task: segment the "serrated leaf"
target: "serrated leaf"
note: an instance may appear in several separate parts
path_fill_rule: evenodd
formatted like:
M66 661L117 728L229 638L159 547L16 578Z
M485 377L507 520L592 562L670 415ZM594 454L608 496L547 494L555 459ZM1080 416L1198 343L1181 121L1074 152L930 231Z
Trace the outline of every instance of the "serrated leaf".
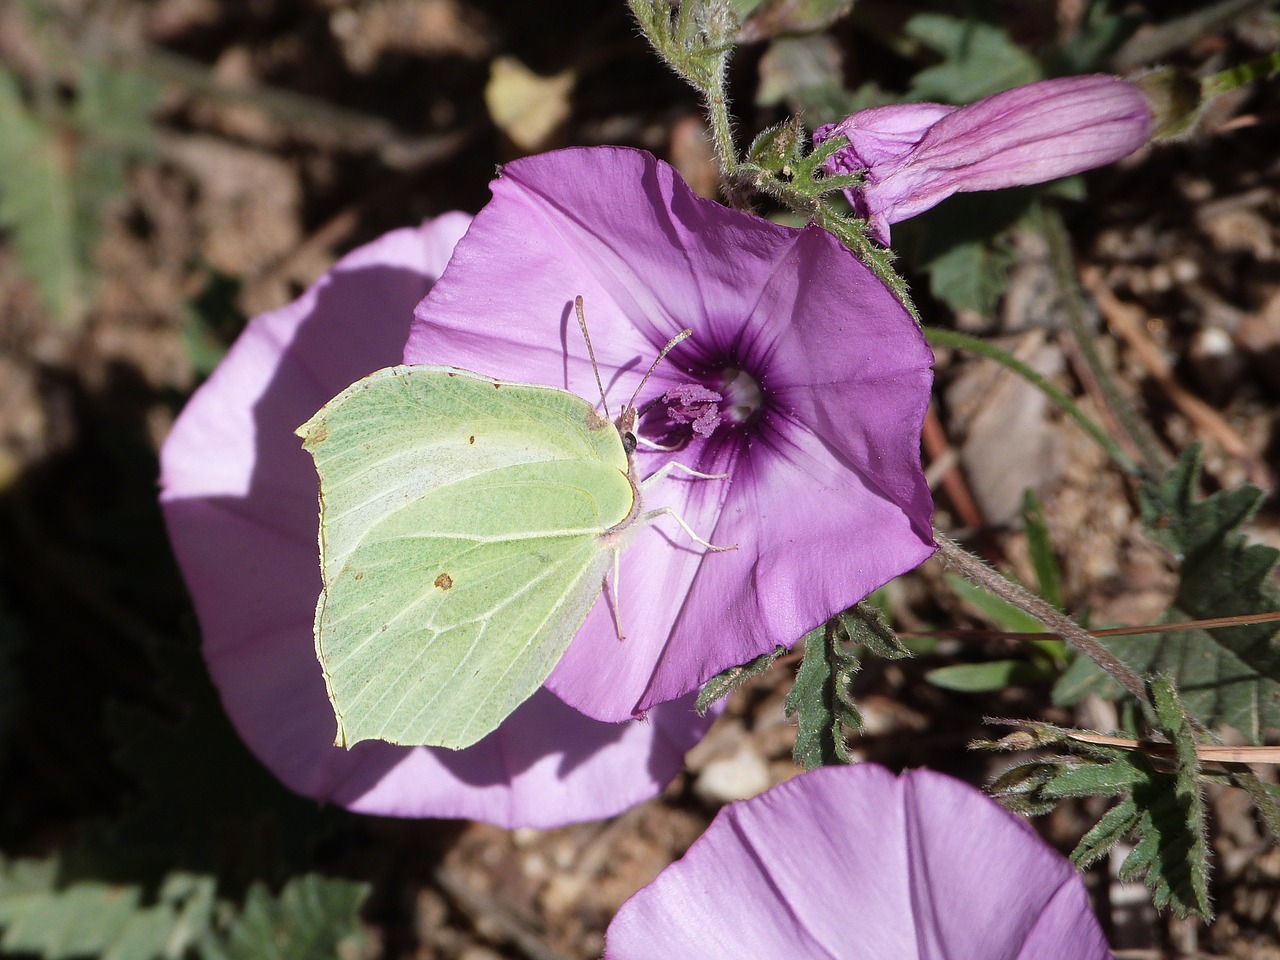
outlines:
M798 717L799 727L794 752L795 760L809 769L819 766L852 762L844 736L844 726L861 729L862 721L850 694L851 681L859 668L859 658L853 651L861 649L884 659L896 660L911 656L880 610L865 599L805 637L805 653L795 683L785 702L784 715Z
M861 719L850 698L850 684L859 667L857 658L843 649L836 625L832 622L811 632L805 639L804 656L794 684L785 701L784 712L787 717L796 716L799 725L794 752L795 760L807 769L852 762L844 735L844 725L861 728Z
M1108 810L1095 826L1083 836L1071 854L1071 859L1082 869L1095 862L1107 853L1139 824L1139 816L1137 804L1130 795Z
M912 653L894 631L882 609L869 600L863 600L837 617L838 626L848 641L865 648L871 654L882 659L894 660L910 658Z
M1044 784L1043 793L1047 796L1058 797L1113 796L1130 790L1147 779L1149 770L1134 766L1127 755L1108 762L1082 764L1064 767Z
M1199 448L1192 445L1159 483L1148 483L1140 493L1142 516L1149 531L1179 557L1179 584L1174 603L1162 619L1171 622L1280 610L1280 598L1267 582L1280 554L1274 547L1247 543L1239 530L1261 503L1264 494L1250 486L1197 500L1200 470ZM1267 728L1280 726L1280 630L1274 622L1235 627L1107 638L1102 643L1141 675L1167 674L1177 685L1182 700L1196 721L1209 728L1225 723L1239 730L1251 744L1259 744ZM1090 686L1090 671L1085 666L1071 669L1062 681L1077 690Z
M277 897L260 883L249 889L243 910L223 932L205 941L203 955L210 960L306 960L354 954L366 935L359 919L359 911L369 892L369 885L308 873L289 881Z
M911 88L912 99L959 103L967 103L998 92L1043 78L1043 71L1037 60L1015 43L1002 28L973 19L960 19L941 14L918 14L906 22L904 32L941 54L944 62L919 72L913 78Z
M1173 789L1162 797L1163 803L1152 803L1149 809L1152 817L1163 816L1157 863L1148 874L1147 883L1156 891L1157 903L1164 894L1163 885L1169 885L1168 900L1180 916L1195 914L1206 918L1211 915L1208 888L1210 850L1207 835L1206 810L1201 786L1196 731L1174 684L1167 676L1157 676L1150 683L1152 706L1160 729L1173 746L1177 757ZM1135 795L1141 801L1140 789L1135 789Z
M787 647L779 646L774 650L761 655L745 664L726 669L707 682L700 693L696 703L696 709L699 715L704 714L711 705L730 694L749 680L767 671L779 657L786 653Z
M1080 867L1096 861L1124 837L1134 837L1135 845L1122 866L1121 877L1143 876L1158 906L1170 906L1178 916L1211 916L1208 892L1209 850L1194 723L1189 719L1172 682L1160 676L1148 685L1153 706L1146 715L1154 727L1153 738L1164 737L1173 748L1172 754L1162 750L1156 759L1141 750L1126 750L1117 745L1084 742L1051 725L1027 722L1028 748L1042 744L1069 748L1087 755L1036 760L997 779L993 791L1012 809L1044 813L1061 797L1117 796L1121 798L1080 841L1071 857ZM990 746L1003 749L1004 742Z

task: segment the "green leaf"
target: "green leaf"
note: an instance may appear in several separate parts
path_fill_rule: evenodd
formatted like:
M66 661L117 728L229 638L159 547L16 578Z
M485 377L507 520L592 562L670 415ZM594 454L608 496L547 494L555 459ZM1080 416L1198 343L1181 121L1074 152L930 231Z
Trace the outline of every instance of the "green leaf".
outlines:
M704 94L720 86L734 39L739 29L739 22L730 0L684 0L674 7L668 0L628 0L629 5L643 33L660 57L680 75Z
M1206 811L1200 778L1196 730L1173 682L1166 676L1158 676L1150 682L1151 700L1159 728L1173 746L1176 754L1173 789L1164 789L1147 803L1153 829L1144 839L1148 847L1154 846L1146 876L1146 884L1153 889L1156 906L1170 905L1179 916L1196 915L1209 919L1211 912L1208 888L1210 851L1207 832ZM1140 805L1145 799L1146 786L1135 786L1134 794Z
M859 667L859 658L846 645L863 649L878 657L892 660L910 657L911 653L893 631L882 612L869 602L863 601L805 637L804 656L793 687L785 700L784 711L787 717L796 716L800 725L794 750L795 760L810 770L819 766L851 763L843 727L861 728L862 722L851 695L851 682Z
M1062 595L1060 570L1050 542L1049 533L1041 505L1033 490L1029 488L1024 491L1021 512L1028 543L1028 549L1037 580L1037 592L1039 596L1059 610L1064 609Z
M833 38L823 35L805 37L783 38L770 43L759 63L759 81L755 101L758 106L772 106L785 103L794 110L802 103L814 100L836 100L842 102L847 98L841 80L841 54Z
M242 911L225 931L206 940L201 953L209 960L293 960L357 955L366 935L359 919L359 911L369 892L367 885L346 880L309 874L290 880L277 898L263 884L256 884L250 889Z
M978 610L983 616L1002 630L1012 632L1043 632L1045 628L1041 622L1012 604L960 576L948 573L946 579L948 586L958 597Z
M0 946L6 951L37 954L47 960L98 955L103 960L152 960L156 958L179 958L206 933L213 911L214 879L187 874L170 874L152 899L140 885L88 880L60 883L56 860L0 863Z
M1009 273L1017 258L1012 246L1002 238L996 237L981 241L967 241L955 244L946 251L929 261L926 267L931 294L948 305L952 310L969 310L987 316L991 315L1007 286Z
M246 319L236 303L242 285L239 279L222 273L212 268L207 268L204 285L199 294L183 306L181 336L188 360L197 374L206 378L222 359L246 323Z
M918 14L906 22L905 33L943 55L943 62L918 72L912 80L911 99L962 104L1017 86L1042 79L1043 71L1038 61L1016 44L1002 28L973 19L960 19L941 14Z
M912 654L890 625L884 611L869 597L843 613L837 618L839 627L848 641L853 644L864 648L873 655L882 659L893 660L910 658Z
M774 650L758 656L745 664L729 668L718 674L705 684L697 699L696 708L699 715L705 714L712 704L727 696L751 679L765 672L787 651L786 647L778 646Z
M958 664L937 668L926 673L924 679L938 687L954 691L968 693L996 692L1013 686L1044 682L1051 678L1051 673L1026 660L996 660L980 663Z
M87 309L94 252L100 236L102 212L107 203L125 192L127 165L135 159L149 155L153 139L148 116L160 97L159 87L143 73L82 60L72 109L41 118L27 109L15 78L0 68L0 225L10 229L24 272L31 277L50 312L67 326L77 325Z
M1148 766L1142 763L1135 765L1134 756L1122 754L1109 761L1101 763L1083 763L1062 768L1051 780L1046 783L1042 792L1044 796L1057 798L1095 796L1112 796L1128 792L1148 778L1150 772Z
M1018 260L1009 233L1034 207L1043 187L1023 187L974 194L963 193L949 198L933 209L894 227L895 248L929 276L930 292L955 310L972 310L984 315L991 315L1007 285L1010 269Z
M1072 860L1082 869L1098 861L1126 836L1140 827L1141 819L1137 805L1132 796L1127 796L1109 810L1090 831L1084 835L1072 853Z
M50 313L67 325L77 325L86 307L86 282L77 244L75 202L53 132L26 108L15 78L0 68L0 226L8 229L22 269L33 281Z
M71 184L75 203L76 255L85 271L92 270L93 256L101 234L103 210L110 202L126 193L128 168L131 162L152 156L154 137L149 116L160 100L161 90L151 78L138 71L104 65L90 61L82 61L71 119L79 138Z
M846 725L860 730L862 720L851 699L850 684L859 667L859 660L844 649L839 639L837 624L833 621L811 632L805 639L804 656L794 684L785 701L784 712L787 717L797 716L799 728L793 753L796 761L808 769L829 765L852 763L843 729Z
M1252 485L1197 500L1200 471L1199 448L1192 445L1159 483L1147 483L1139 494L1143 519L1151 535L1179 557L1179 583L1174 602L1162 619L1169 623L1280 610L1280 598L1268 582L1280 554L1274 547L1247 543L1239 530L1261 503L1264 494ZM1210 630L1190 629L1168 633L1105 638L1103 644L1141 675L1166 674L1174 680L1191 715L1209 729L1223 723L1236 728L1253 744L1261 743L1266 728L1280 726L1280 628L1273 622ZM1054 698L1063 703L1092 689L1110 690L1088 667L1076 665L1064 675Z
M1108 58L1132 35L1136 27L1143 23L1143 18L1139 15L1112 12L1108 2L1095 2L1090 5L1085 17L1080 20L1074 33L1053 55L1054 75L1078 74L1093 72L1106 67Z
M464 748L485 737L543 684L593 607L622 547L615 535L647 519L639 508L640 491L619 428L597 414L591 403L566 391L538 385L506 383L452 368L403 365L376 372L343 391L299 430L320 474L323 591L316 616L316 645L342 746L373 738L401 744ZM624 629L627 609L615 610Z
M1069 732L1048 724L1024 723L1026 729L986 748L1015 749L1056 746L1085 755L1038 759L1005 774L993 786L993 792L1014 809L1044 813L1061 797L1114 796L1121 798L1083 838L1071 856L1080 867L1096 861L1127 836L1137 840L1120 871L1123 878L1143 877L1159 907L1169 906L1179 917L1212 915L1208 893L1209 852L1195 729L1170 679L1160 676L1149 684L1153 706L1146 717L1156 734L1145 742L1152 754L1103 744L1086 744L1072 738Z

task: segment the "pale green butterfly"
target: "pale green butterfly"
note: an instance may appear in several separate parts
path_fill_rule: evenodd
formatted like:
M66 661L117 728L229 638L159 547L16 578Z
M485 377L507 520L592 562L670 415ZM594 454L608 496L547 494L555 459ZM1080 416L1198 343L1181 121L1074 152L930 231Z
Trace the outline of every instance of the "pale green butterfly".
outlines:
M543 684L595 604L611 566L614 570L613 610L618 630L617 557L637 528L660 514L670 514L698 542L714 550L665 508L645 513L633 456L637 418L634 396L614 422L571 392L541 385L509 383L448 366L402 365L377 371L341 392L298 430L320 473L320 541L323 587L315 618L316 648L338 724L338 746L375 738L399 744L464 748L482 739ZM595 363L579 296L574 302L594 369ZM687 335L688 329L666 344L649 372Z

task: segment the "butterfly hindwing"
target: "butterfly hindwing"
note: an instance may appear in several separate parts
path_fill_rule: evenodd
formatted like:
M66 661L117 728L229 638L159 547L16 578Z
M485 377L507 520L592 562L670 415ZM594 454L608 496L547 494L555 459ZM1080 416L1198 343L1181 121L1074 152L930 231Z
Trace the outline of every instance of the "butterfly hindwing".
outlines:
M464 747L484 737L545 681L599 596L613 553L600 536L630 516L635 497L620 433L586 401L570 393L543 386L506 383L448 367L390 367L348 388L299 430L321 476L321 540L324 589L317 607L316 645L339 724L338 742L347 745L372 737L398 743Z

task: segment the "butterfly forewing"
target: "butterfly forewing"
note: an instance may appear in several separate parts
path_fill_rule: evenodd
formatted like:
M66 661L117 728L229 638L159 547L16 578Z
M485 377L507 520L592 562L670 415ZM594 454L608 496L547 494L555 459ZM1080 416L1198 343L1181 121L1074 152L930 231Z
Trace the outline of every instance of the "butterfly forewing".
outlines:
M505 383L447 367L399 367L381 371L345 390L300 430L321 475L321 541L324 590L317 609L316 642L343 745L373 738L399 743L464 747L482 738L544 682L599 596L613 557L600 536L629 517L635 496L618 430L581 398L549 387Z

